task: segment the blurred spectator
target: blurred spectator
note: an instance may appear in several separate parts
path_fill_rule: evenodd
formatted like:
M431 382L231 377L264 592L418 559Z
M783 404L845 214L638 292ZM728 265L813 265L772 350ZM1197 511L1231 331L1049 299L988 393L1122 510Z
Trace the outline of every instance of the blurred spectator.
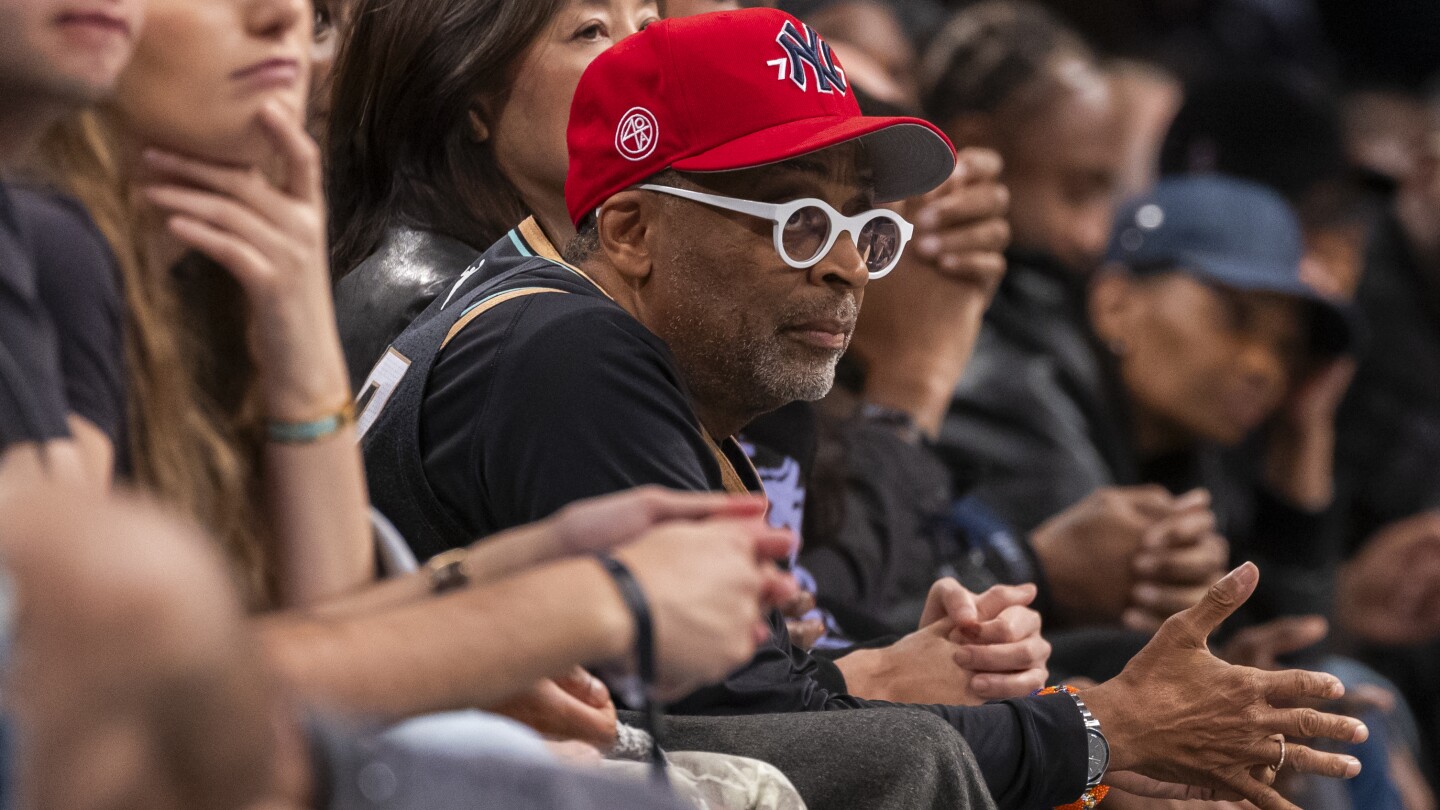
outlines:
M915 49L903 28L892 4L878 0L833 0L832 2L816 3L781 4L781 8L798 16L824 35L831 44L837 48L847 67L847 76L871 96L907 109L917 109L920 103L916 62L918 58ZM879 92L854 75L860 59L873 63L877 77L886 89Z
M1218 173L1254 181L1274 188L1292 204L1300 219L1305 236L1307 259L1304 276L1311 285L1333 297L1351 297L1359 280L1364 246L1373 213L1370 199L1346 159L1346 147L1339 107L1335 99L1318 84L1279 77L1231 73L1188 87L1184 105L1177 114L1161 149L1160 166L1162 175Z
M1356 299L1371 333L1354 384L1341 412L1338 461L1342 494L1354 556L1342 573L1339 608L1341 627L1372 649L1366 658L1401 685L1426 728L1427 769L1433 784L1440 755L1440 707L1430 687L1440 670L1440 575L1433 561L1440 546L1432 511L1440 507L1440 318L1440 138L1440 123L1431 117L1422 136L1411 140L1410 170L1401 177L1393 202L1368 247L1364 275Z
M1348 340L1345 323L1298 280L1301 246L1298 225L1281 199L1255 186L1219 179L1170 181L1163 196L1133 204L1117 228L1111 255L1129 269L1101 276L1087 297L1076 300L1065 325L995 311L942 434L948 450L986 468L981 495L1021 527L1029 527L1103 485L1159 482L1177 493L1198 485L1212 488L1222 533L1244 558L1263 559L1274 573L1265 594L1284 613L1327 612L1328 578L1335 548L1318 540L1331 496L1330 461L1333 410L1344 390L1345 368L1327 362ZM1281 419L1268 433L1265 473L1249 472L1238 489L1211 447L1237 445L1274 416ZM1214 314L1208 321L1186 316L1190 337L1171 336L1165 305ZM1225 284L1284 293L1233 292ZM1296 579L1282 573L1286 566L1296 566ZM1253 344L1253 358L1236 353ZM1323 361L1313 380L1310 363ZM1187 271L1210 283L1192 281Z
M1121 144L1126 156L1118 187L1123 196L1134 196L1150 190L1160 174L1159 158L1162 142L1183 102L1184 92L1179 79L1153 62L1117 61L1109 65L1119 103L1125 134Z
M933 41L922 63L926 112L955 142L997 150L1005 162L1002 180L1011 191L1012 279L1017 265L1038 254L1072 273L1085 273L1101 258L1108 238L1117 183L1122 167L1120 112L1110 81L1082 40L1039 7L1026 3L991 2L973 6L955 16Z

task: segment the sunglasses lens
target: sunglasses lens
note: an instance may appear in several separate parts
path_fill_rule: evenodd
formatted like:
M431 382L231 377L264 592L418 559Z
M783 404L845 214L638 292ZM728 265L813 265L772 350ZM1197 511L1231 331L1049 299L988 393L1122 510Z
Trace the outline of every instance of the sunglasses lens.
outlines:
M816 257L825 245L828 239L831 225L830 218L824 210L815 206L806 206L795 211L784 225L782 243L789 259L798 262L807 262Z
M900 224L890 217L879 217L870 221L861 228L857 248L869 272L877 273L888 269L898 257L902 239Z

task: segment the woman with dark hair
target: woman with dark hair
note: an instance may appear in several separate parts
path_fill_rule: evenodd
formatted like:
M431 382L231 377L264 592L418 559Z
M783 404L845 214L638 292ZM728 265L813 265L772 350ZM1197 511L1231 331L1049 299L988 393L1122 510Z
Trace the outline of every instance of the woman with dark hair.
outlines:
M562 204L567 164L565 128L575 87L592 58L660 16L656 0L535 0L523 4L501 0L419 0L402 4L362 0L354 8L335 69L328 147L337 312L352 382L361 382L392 339L489 246L531 214L550 242L562 247L575 232Z

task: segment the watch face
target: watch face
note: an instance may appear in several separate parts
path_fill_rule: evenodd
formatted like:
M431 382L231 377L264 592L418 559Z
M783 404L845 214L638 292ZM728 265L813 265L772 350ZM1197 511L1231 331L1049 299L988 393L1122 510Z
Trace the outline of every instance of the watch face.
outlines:
M1100 781L1108 767L1109 751L1108 742L1098 730L1092 729L1087 729L1088 761L1088 779L1092 786Z

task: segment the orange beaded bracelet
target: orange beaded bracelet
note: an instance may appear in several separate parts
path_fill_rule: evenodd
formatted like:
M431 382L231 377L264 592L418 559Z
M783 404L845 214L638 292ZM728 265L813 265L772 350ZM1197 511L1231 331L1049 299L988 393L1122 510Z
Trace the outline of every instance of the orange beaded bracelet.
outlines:
M1093 810L1108 794L1110 790L1109 786L1101 784L1087 790L1074 802L1054 808L1056 810ZM1078 691L1075 687L1064 685L1046 687L1035 692L1034 696L1044 696L1058 694L1076 695Z

